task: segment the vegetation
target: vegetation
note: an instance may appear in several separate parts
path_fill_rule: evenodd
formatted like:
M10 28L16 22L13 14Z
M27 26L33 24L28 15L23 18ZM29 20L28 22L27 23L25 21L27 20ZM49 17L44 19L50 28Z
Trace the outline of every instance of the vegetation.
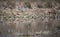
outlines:
M24 6L26 7L24 8L30 8L31 9L32 8L30 2L25 2Z
M11 29L11 30L14 29L15 25L12 23L11 25L7 25L8 22L9 24L8 20L13 20L14 19L10 19L14 16L7 14L9 13L4 12L0 10L0 32L5 35L9 34L8 33L8 30ZM12 21L12 22L13 22L14 21ZM6 24L6 22L7 22L7 23ZM11 33L11 32L10 31L10 33Z
M59 4L60 2L60 0L54 0L57 1Z
M56 11L55 11L55 6L54 7L52 7L52 1L51 0L40 0L43 1L42 5L37 2L37 1L35 0L35 2L33 2L32 6L31 5L32 2L29 2L28 1L26 2L24 1L24 2L22 2L22 5L21 5L21 3L19 2L20 5L17 5L19 9L19 11L15 11L16 9L12 7L15 7L15 2L14 3L12 1L9 1L7 2L7 8L6 9L4 7L3 8L1 8L1 10L0 10L0 32L2 32L3 34L5 33L5 34L9 32L9 33L18 32L20 33L21 32L21 33L24 33L24 32L28 34L24 34L19 36L31 36L28 33L30 32L30 33L39 32L42 31L43 33L44 31L55 31L55 29L57 28L57 30L60 30L59 24L60 25L60 18L58 18L59 20L56 20L58 16L60 15L58 12L60 12L59 9L58 10L56 9ZM25 10L27 7L29 10ZM9 12L11 12L11 14L9 14ZM58 7L58 5L56 7ZM21 8L20 6L22 6ZM25 10L25 12L23 10ZM35 6L36 3L36 6ZM7 31L10 30L10 31ZM33 6L33 8L32 7ZM38 6L36 7L36 6ZM26 7L24 8L24 7ZM37 7L39 7L37 8ZM5 0L4 1L5 1ZM20 1L20 0L19 1ZM55 2L56 3L56 2ZM38 3L38 4L37 4ZM54 4L54 3L53 3ZM23 6L22 5L23 5ZM7 8L8 8L8 9ZM13 9L12 9L13 8ZM10 10L11 9L11 10ZM6 10L6 11L5 10ZM8 10L9 10L9 11ZM22 10L22 11L21 10ZM22 11L23 11L23 12ZM8 13L7 12L8 12ZM13 14L12 13L13 13ZM59 15L58 15L59 14Z
M38 4L37 7L40 8L44 8L42 6Z

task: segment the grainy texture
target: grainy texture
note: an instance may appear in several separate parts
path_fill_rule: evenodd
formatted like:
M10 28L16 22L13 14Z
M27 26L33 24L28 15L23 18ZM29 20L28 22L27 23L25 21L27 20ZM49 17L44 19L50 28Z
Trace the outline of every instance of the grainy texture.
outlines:
M8 34L13 34L10 36L11 35L6 36L9 37L9 36L12 37L16 37L14 36L13 35L21 36L22 37L22 36L25 37L25 36L30 37L59 37L60 31L59 32L60 28L60 4L59 6L60 2L59 4L58 0L57 1L53 0L52 1L48 0L49 1L45 0L46 1L42 0L44 1L40 0L36 0L38 1L34 0L33 1L31 0L27 1L29 0L1 0L0 3L0 34L7 35Z

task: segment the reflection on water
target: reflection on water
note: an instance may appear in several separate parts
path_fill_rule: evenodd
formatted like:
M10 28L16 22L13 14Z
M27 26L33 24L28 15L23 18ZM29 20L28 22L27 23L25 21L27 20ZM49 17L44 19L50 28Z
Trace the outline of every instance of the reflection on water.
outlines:
M0 32L0 37L52 37L52 33L47 31L47 33L45 30L44 32L40 34L41 33L35 33L31 35L27 34L29 35L22 34L24 35L19 35L22 33L17 32L14 34L6 34L6 36L5 36L1 33Z
M2 35L0 35L0 37L19 37L21 36L10 35L10 34L6 36Z
M48 35L43 34L39 35L27 36L18 36L9 34L5 37L51 37L52 36L48 34ZM2 35L0 33L0 37L4 37L6 36Z

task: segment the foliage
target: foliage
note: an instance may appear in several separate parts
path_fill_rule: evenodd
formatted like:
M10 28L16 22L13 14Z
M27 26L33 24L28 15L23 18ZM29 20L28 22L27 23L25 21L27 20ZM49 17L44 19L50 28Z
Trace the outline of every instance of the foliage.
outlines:
M51 8L52 8L52 0L46 0L46 7Z
M46 7L51 8L52 8L52 3L51 2L47 2Z
M8 14L8 13L1 11L0 12L0 33L1 31L3 35L4 34L9 33L7 32L9 28L6 22L12 17L14 16ZM12 27L12 26L11 25L11 27Z
M38 4L37 6L38 8L42 8L42 6Z
M47 8L52 8L52 0L40 0L46 3L44 7Z
M0 12L0 18L1 17L5 20L7 20L12 17L5 12Z
M60 2L60 0L54 0L57 1L59 4Z
M60 26L55 27L59 30L60 30Z
M30 2L25 2L25 6L26 8L30 8L31 9L32 8Z

